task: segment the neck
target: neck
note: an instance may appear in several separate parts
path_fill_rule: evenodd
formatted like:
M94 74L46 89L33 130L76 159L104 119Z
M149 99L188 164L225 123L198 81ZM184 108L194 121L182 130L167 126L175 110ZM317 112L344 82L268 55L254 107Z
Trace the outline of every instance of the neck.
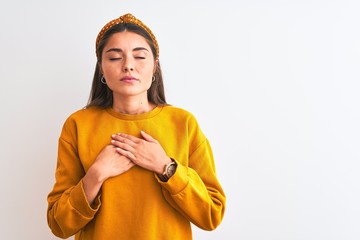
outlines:
M127 114L131 114L136 115L134 114L139 114L151 111L155 106L149 102L148 102L147 98L145 99L123 99L116 101L113 102L113 110L117 112Z

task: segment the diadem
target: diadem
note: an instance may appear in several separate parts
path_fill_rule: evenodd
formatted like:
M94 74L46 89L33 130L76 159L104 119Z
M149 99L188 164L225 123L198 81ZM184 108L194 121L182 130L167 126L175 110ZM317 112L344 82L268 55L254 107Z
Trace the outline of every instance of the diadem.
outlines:
M149 28L142 22L138 19L133 16L133 15L129 13L124 15L123 15L116 19L114 19L107 23L101 30L98 35L96 39L96 55L98 54L97 51L99 43L103 36L105 32L115 25L119 24L120 23L132 23L137 25L144 29L149 35L151 38L155 46L157 58L159 57L159 48L158 43L155 37L155 36Z

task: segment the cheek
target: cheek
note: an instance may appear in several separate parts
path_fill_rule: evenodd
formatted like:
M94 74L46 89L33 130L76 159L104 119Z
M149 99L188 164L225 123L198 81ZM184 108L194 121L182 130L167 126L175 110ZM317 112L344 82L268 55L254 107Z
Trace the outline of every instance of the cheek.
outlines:
M143 64L139 65L139 68L138 68L142 75L144 76L148 76L152 77L153 73L153 69L154 70L152 66L148 64Z
M153 75L154 71L154 64L149 62L147 63L141 64L140 68L141 68L143 72L149 74L149 75Z
M120 70L119 68L113 67L105 64L105 66L104 64L102 68L103 70L103 74L106 76L110 77L115 74L117 74Z

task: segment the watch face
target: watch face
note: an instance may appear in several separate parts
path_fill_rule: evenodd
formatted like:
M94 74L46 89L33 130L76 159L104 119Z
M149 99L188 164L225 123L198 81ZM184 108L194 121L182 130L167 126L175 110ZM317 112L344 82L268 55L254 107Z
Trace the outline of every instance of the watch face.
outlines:
M172 164L170 165L169 165L166 172L167 172L167 176L169 177L173 176L173 175L175 172L176 168L176 164Z
M174 174L175 170L175 165L171 165L170 167L169 165L168 171L168 175L171 176Z

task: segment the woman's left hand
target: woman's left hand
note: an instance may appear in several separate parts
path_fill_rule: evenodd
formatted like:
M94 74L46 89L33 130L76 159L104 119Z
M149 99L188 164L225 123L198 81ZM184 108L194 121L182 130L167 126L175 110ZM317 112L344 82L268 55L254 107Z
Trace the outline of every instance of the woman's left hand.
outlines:
M120 133L112 135L112 144L117 147L116 151L120 154L125 156L139 166L154 172L158 174L162 174L166 165L172 161L167 155L162 147L158 141L145 132L141 131L142 139L128 134Z

